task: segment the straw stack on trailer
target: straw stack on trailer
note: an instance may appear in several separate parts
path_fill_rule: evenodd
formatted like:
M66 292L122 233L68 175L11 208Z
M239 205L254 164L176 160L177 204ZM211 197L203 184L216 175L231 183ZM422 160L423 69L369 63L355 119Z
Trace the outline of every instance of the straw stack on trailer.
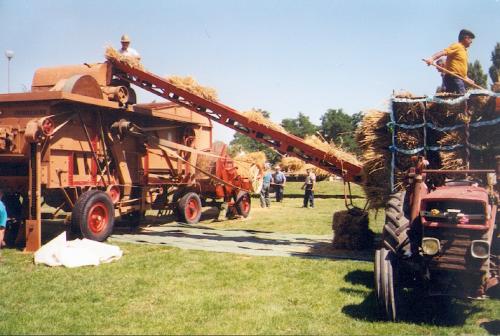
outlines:
M368 203L368 208L376 209L384 206L386 202L388 194L390 193L390 175L388 171L391 163L391 155L389 149L391 142L391 137L387 125L390 119L389 113L376 110L371 110L366 112L361 123L356 132L356 139L361 150L364 169L364 181L363 188L365 192Z
M484 169L494 166L494 156L500 154L500 116L495 113L495 95L490 92L473 90L463 96L449 93L439 94L434 97L416 97L407 92L392 96L389 113L377 111L367 111L357 132L357 140L362 152L362 159L364 163L365 181L364 188L367 198L369 208L380 208L384 207L391 192L397 192L404 188L406 171L412 166L412 156L424 155L429 162L429 169ZM428 181L437 186L443 182L442 177Z

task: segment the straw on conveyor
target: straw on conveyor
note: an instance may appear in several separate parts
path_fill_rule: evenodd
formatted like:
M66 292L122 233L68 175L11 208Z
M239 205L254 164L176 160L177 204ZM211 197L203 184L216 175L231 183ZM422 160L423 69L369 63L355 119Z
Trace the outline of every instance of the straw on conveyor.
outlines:
M107 46L105 50L105 56L107 60L112 61L117 61L125 64L133 68L144 70L144 67L138 59L134 57L125 56L119 53L117 50L110 46Z
M167 77L167 81L175 86L185 90L201 97L208 100L213 101L218 101L218 95L216 90L210 87L200 85L193 77L189 76L171 76Z

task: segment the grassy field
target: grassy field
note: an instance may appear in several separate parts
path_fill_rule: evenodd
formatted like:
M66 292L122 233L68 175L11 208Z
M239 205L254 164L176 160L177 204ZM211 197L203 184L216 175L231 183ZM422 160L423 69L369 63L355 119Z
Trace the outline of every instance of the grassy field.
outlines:
M161 246L126 244L119 244L125 253L120 261L99 266L75 269L53 268L33 265L32 256L10 249L2 250L0 258L0 279L2 286L0 301L0 334L385 334L441 334L445 335L498 333L498 322L500 318L500 304L496 301L450 301L425 299L410 293L406 300L411 309L403 315L403 322L391 323L379 319L373 289L372 263L367 262L275 257L252 257L240 255L184 250ZM257 199L253 199L254 208L249 219L214 223L208 218L202 224L222 228L238 228L267 231L322 234L331 234L330 224L333 209L342 209L341 185L322 181L318 188L316 209L298 209L302 202L298 183L290 183L286 191L287 197L283 204L272 203L271 209L259 209ZM371 224L374 230L380 232L380 216Z

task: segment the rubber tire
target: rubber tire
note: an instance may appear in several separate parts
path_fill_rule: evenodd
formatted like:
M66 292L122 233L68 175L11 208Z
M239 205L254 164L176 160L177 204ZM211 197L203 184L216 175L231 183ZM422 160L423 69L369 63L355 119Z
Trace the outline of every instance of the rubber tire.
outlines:
M238 214L246 219L249 215L251 210L251 198L249 193L244 191L240 190L237 195L236 198L235 207ZM246 199L248 203L248 209L245 209L244 202Z
M178 220L185 223L190 224L197 224L201 217L202 209L201 202L200 198L198 194L194 192L188 192L180 198L177 208L178 208ZM195 217L189 216L191 217L186 216L186 208L190 201L195 201L195 206L198 210L198 211Z
M79 197L76 202L72 212L72 221L71 225L72 229L79 227L82 235L85 238L97 241L104 241L111 235L114 225L114 206L109 196L106 192L98 190L89 190ZM107 210L108 214L108 221L102 230L97 233L92 231L88 226L89 212L91 209L97 202L103 203Z
M381 301L379 301L385 311L385 315L388 320L397 321L399 309L399 296L397 276L397 269L394 268L396 262L394 253L385 248L381 248L379 257L380 261L380 283Z
M382 250L378 249L375 251L374 264L374 284L375 288L374 288L377 301L379 310L382 311L384 308L385 304L383 299L382 288L382 282L381 273L383 272L382 267L383 269L383 264L381 261L380 254L381 256L381 251Z
M385 223L382 234L382 238L384 247L391 249L394 251L398 252L402 249L409 249L409 244L408 233L410 226L408 204L405 204L406 191L391 194L386 205L385 213L386 213ZM397 230L401 230L398 233Z

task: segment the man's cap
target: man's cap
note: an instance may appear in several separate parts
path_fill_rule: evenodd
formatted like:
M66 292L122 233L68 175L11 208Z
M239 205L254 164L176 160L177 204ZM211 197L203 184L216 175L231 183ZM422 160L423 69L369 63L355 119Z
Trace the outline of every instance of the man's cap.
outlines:
M470 30L464 29L462 29L459 33L459 41L461 41L464 37L469 36L473 39L475 38L474 32L473 34Z
M123 36L122 34L121 41L122 43L127 42L131 43L130 42L130 39L128 35L124 34Z

